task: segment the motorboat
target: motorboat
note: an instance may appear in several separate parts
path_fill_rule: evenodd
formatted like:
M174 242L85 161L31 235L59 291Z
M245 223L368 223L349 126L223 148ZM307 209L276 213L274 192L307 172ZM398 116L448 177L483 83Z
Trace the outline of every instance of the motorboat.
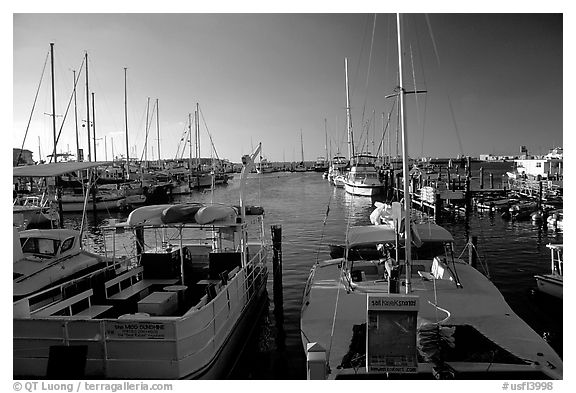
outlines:
M367 154L360 154L353 157L350 169L345 181L345 189L349 194L361 196L374 196L382 193L384 189L384 185L374 164L375 160L374 156Z
M20 378L43 378L56 376L60 379L96 378L101 379L222 379L230 373L266 304L267 258L268 249L264 240L263 209L246 209L243 201L244 189L257 150L251 157L245 156L240 193L240 208L219 204L201 204L193 203L144 206L131 211L126 222L111 224L108 229L114 234L120 231L133 230L136 241L135 255L125 269L109 267L13 302L13 376ZM55 369L53 363L56 356L59 360Z
M13 231L13 298L18 299L34 294L42 290L97 270L112 263L111 259L83 250L79 231L67 229L31 229L18 232L14 226Z
M551 251L550 273L535 275L537 285L537 289L541 292L555 297L561 299L563 298L563 244L547 244L547 246Z

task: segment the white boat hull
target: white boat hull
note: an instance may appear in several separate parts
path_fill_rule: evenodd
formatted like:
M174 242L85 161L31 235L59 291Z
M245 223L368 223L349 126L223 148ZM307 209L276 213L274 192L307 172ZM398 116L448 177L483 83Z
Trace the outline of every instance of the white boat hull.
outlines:
M384 186L379 184L375 185L358 184L346 182L345 185L345 190L350 194L358 196L372 196L380 194L383 190Z
M98 196L96 198L96 203L94 204L92 199L90 196L86 201L86 206L84 206L84 197L80 196L62 196L62 212L83 212L85 207L87 211L94 211L94 206L96 211L107 210L115 210L124 205L125 197L121 196L104 197Z
M555 297L563 300L563 280L561 277L553 275L536 275L537 288L539 291Z

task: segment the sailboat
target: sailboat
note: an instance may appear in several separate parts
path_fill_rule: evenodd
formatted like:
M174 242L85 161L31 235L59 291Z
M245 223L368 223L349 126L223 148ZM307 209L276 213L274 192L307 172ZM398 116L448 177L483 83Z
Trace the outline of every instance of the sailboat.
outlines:
M350 162L350 168L348 173L344 180L344 188L349 194L361 196L371 196L380 194L384 189L384 185L375 166L376 162L376 157L369 153L363 153L355 154L354 149L350 104L348 82L348 76L347 57L345 61L346 87L347 120L348 138Z
M303 143L302 129L300 133L301 139L301 159L302 159L300 163L296 165L296 166L294 169L295 172L306 172L307 170L304 162Z
M399 203L392 204L394 226L374 225L352 227L347 231L344 257L314 263L304 291L301 314L301 336L307 360L307 375L309 379L435 379L563 379L563 361L544 339L515 314L494 284L472 266L453 256L453 237L446 229L434 224L413 224L402 216L410 218L410 195L404 182L404 210ZM408 171L402 69L402 52L399 48L401 124L403 134L404 180ZM397 15L398 47L401 48L401 18Z

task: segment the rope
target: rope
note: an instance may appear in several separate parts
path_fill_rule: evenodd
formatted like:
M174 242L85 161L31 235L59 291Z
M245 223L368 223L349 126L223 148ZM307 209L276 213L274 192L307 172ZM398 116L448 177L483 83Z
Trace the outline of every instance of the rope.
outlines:
M324 237L324 233L327 220L330 210L330 205L333 193L330 193L330 195L325 215L322 228L321 237L317 248L316 257L316 264L318 264L318 261L320 249Z
M33 114L37 100L41 85L47 62L50 52L48 52L46 56L45 63L44 63L40 79L36 93L28 122L26 129L24 138L21 147L20 151L17 158L16 165L17 167L21 157L22 153L29 129ZM39 162L41 158L42 157L39 157Z

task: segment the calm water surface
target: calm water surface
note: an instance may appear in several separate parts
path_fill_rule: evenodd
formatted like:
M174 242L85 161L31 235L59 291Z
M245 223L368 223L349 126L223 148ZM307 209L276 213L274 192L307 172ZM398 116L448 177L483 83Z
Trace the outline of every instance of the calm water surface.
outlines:
M268 290L269 306L259 325L258 334L251 339L248 347L233 374L234 379L306 379L305 358L300 337L299 322L302 293L311 267L316 261L329 258L328 243L343 243L347 225L369 225L369 215L373 210L371 198L352 196L332 186L318 173L274 173L262 175L251 175L248 182L249 189L246 203L264 206L267 229L272 225L282 225L283 283L283 305L275 305L274 300L271 254L270 258ZM489 275L516 313L541 335L545 337L562 357L562 302L542 295L534 294L535 285L534 274L548 273L550 256L546 244L563 242L562 233L542 229L528 221L520 222L505 221L498 216L473 212L469 217L459 216L442 223L455 237L457 256L463 250L469 235L477 236L479 253L482 261L488 268ZM213 201L237 204L239 196L239 174L228 185L217 188L214 192L197 193L180 198L176 201ZM99 235L100 226L110 218L125 219L127 213L114 213L94 219L92 215L88 217L89 236L98 248L103 248ZM499 187L502 173L509 169L509 164L485 164L486 188L488 183L487 168L494 173L495 187ZM66 225L79 227L80 217L70 216ZM126 241L117 247L131 248L131 235L126 232ZM472 175L477 177L479 165L475 163ZM476 187L479 179L474 179L472 187Z

